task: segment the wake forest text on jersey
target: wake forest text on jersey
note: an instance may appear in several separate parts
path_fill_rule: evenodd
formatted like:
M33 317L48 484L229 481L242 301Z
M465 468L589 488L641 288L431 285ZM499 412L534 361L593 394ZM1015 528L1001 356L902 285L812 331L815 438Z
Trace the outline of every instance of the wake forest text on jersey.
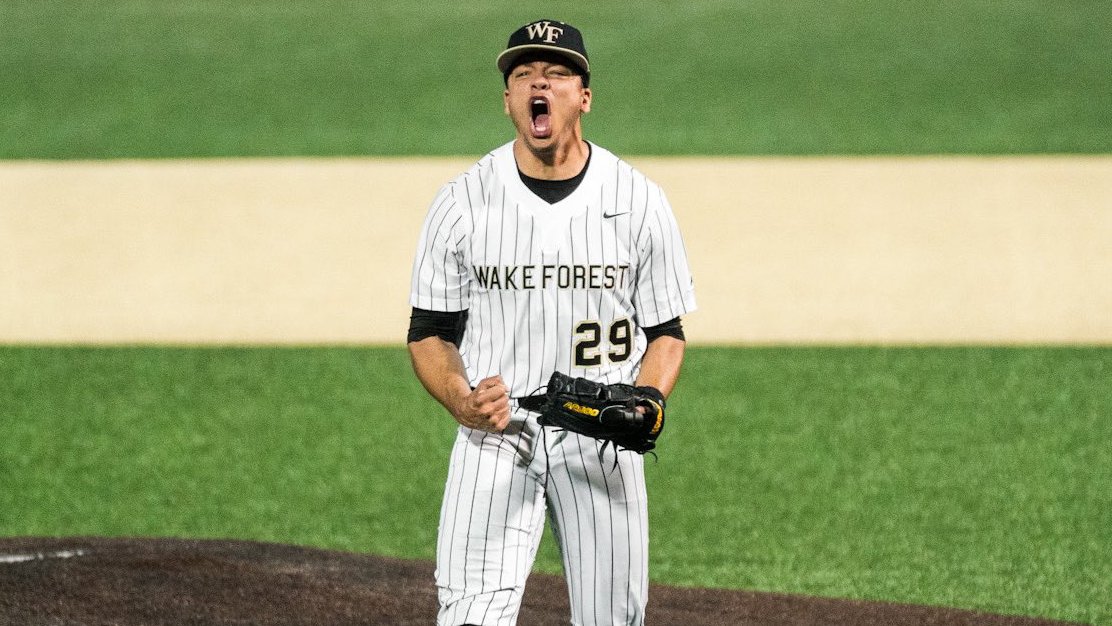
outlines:
M471 267L476 280L481 287L486 289L517 290L546 289L554 286L560 289L623 289L628 287L629 273L630 268L629 264L615 265L592 264L594 265L526 265L504 266L476 265Z

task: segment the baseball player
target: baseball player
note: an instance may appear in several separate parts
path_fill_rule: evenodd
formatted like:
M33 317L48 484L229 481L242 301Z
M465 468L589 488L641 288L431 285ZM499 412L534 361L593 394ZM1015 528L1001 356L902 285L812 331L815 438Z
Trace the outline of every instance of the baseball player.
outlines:
M606 149L584 140L580 118L591 110L590 64L580 31L566 23L541 19L513 32L495 64L504 77L504 109L516 130L514 139L489 153L465 173L442 187L429 208L414 260L410 301L413 308L408 343L415 374L460 425L450 459L438 533L436 579L440 605L438 624L514 624L547 517L563 558L574 624L643 624L648 589L647 508L642 456L569 431L539 426L536 413L521 407L518 400L539 392L555 371L597 382L634 384L668 396L678 378L685 347L681 316L697 308L686 253L669 203L659 187Z

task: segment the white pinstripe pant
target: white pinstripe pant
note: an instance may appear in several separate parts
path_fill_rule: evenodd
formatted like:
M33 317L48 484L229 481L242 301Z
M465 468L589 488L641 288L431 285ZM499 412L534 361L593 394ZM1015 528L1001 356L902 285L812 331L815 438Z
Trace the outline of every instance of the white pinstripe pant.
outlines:
M453 449L441 513L438 541L436 579L441 607L438 618L439 625L515 625L525 583L542 536L546 510L561 552L570 594L571 623L582 626L643 625L648 586L647 565L648 529L643 457L627 450L616 455L609 446L600 459L597 440L549 428L542 436L535 414L517 410L504 434L490 434L461 427Z

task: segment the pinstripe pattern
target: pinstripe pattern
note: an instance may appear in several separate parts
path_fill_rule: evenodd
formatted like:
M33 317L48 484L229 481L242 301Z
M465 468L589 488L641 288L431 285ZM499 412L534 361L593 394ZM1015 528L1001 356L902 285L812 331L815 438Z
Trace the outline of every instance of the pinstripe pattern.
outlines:
M501 374L514 398L535 393L555 370L607 383L634 382L647 344L642 327L657 325L696 309L693 288L683 243L668 201L660 188L611 153L593 144L590 164L581 184L569 197L551 205L536 197L520 180L510 144L499 147L440 190L431 205L422 230L413 267L410 305L427 310L469 312L460 352L471 384ZM533 415L516 409L508 429L497 435L461 428L451 458L439 529L437 579L441 604L440 624L513 624L541 534L546 510L561 548L576 624L641 624L647 589L647 519L642 457L628 452L600 460L597 441L563 433L541 433Z
M606 150L593 145L591 166L578 190L565 200L551 206L534 196L518 178L510 143L497 149L440 191L430 208L421 234L412 277L410 305L434 311L469 311L469 321L460 350L472 382L501 373L515 397L537 390L555 370L607 382L633 381L646 345L640 327L656 325L694 310L695 302L686 254L671 208L659 187ZM599 366L585 366L574 361L576 342L588 337L575 327L586 320L600 324ZM632 345L621 361L610 359L607 342L615 320L630 319Z

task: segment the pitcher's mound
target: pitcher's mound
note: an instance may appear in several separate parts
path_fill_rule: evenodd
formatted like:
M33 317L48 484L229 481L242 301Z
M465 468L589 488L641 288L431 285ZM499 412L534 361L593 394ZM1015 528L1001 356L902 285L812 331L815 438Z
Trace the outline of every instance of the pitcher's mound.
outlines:
M98 626L201 625L433 625L436 612L436 593L432 581L433 564L284 545L242 541L205 541L172 539L20 538L0 540L0 623ZM981 614L951 609L709 589L688 589L653 585L646 623L654 625L908 625L1047 626L1063 622ZM569 616L565 582L558 577L533 573L526 590L519 623L525 625L567 624Z

